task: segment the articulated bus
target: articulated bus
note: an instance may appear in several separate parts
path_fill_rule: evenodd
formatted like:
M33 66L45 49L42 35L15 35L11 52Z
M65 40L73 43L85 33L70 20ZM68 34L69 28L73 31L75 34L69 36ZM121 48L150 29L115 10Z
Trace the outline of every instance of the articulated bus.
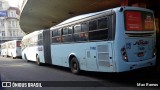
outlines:
M57 25L50 28L50 30L46 30L36 31L24 37L22 41L22 55L23 59L33 60L39 63L37 64L46 63L60 66L69 67L72 73L79 74L80 70L102 72L121 72L128 71L145 67L155 66L156 62L156 47L155 49L156 41L156 35L154 17L153 11L144 8L134 7L118 7L115 8L98 12L77 16L67 20Z
M1 54L3 57L5 56L9 57L8 56L13 58L14 59L17 57L21 57L21 40L14 40L12 41L8 41L1 44Z

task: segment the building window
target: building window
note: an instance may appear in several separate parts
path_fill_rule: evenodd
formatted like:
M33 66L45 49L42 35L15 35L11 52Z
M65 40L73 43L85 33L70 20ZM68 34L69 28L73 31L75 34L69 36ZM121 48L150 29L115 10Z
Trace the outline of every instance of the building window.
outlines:
M16 17L16 15L15 11L9 11L9 17Z
M11 17L14 17L14 13L12 11L11 13Z
M16 36L15 31L13 31L13 36Z
M10 21L13 23L11 23L11 27L14 27L14 21Z
M15 27L17 27L17 21L15 21Z
M3 2L1 0L0 2L0 8L2 8L2 6Z
M9 21L9 27L11 27L11 21Z
M4 21L2 19L0 22L0 26L4 26Z
M16 27L20 26L19 25L19 22L17 20Z
M12 37L12 32L10 30L10 37Z
M16 21L13 21L13 27L16 27Z
M2 36L5 36L5 31L2 31Z

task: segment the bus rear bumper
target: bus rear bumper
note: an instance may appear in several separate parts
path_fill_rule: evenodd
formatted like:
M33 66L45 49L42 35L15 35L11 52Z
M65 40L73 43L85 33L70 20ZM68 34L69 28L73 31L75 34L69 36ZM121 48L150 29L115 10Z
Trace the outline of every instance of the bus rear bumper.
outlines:
M142 68L155 66L156 64L156 57L154 58L143 61L135 62L126 62L122 65L119 65L119 67L117 67L117 71L115 72L122 72L129 71ZM122 68L122 66L123 66L123 67Z

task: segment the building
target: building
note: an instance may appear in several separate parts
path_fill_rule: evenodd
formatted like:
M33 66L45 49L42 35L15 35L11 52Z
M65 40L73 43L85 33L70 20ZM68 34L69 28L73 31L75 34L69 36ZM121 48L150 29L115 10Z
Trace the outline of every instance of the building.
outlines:
M0 0L0 43L4 43L3 42L17 39L21 39L25 34L21 29L19 23L20 14L20 10L16 7L10 7L8 1L4 0Z

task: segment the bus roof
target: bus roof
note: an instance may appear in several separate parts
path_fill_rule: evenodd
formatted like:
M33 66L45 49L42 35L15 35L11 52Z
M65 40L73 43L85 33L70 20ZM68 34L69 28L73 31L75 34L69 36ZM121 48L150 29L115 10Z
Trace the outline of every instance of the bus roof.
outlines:
M93 16L100 14L102 14L108 11L113 11L111 10L115 11L119 11L121 9L119 8L123 8L125 11L126 9L133 10L140 10L152 12L154 11L144 8L138 7L124 6L123 7L118 7L106 10L98 12L91 13L87 14L79 15L72 18L66 20L61 23L54 26L50 28L50 30L55 28L56 27L64 25L69 23L74 22L78 20L87 18Z
M22 40L31 36L37 35L39 33L43 32L45 30L36 30L38 31L34 31L26 35L22 38Z
M84 19L88 17L94 16L99 14L104 13L108 11L111 11L113 9L107 9L109 10L105 10L103 11L97 12L86 14L76 16L72 18L68 19L57 25L50 28L51 29L56 27L59 26L72 22L82 19Z

